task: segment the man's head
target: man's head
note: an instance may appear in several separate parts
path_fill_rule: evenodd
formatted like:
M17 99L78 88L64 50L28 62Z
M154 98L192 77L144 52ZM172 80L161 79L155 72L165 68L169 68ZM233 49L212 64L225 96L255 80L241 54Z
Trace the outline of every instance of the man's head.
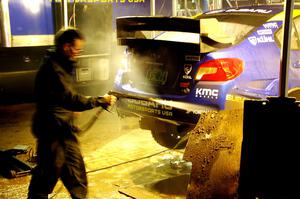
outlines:
M84 38L83 36L78 30L69 28L71 29L62 30L57 33L55 37L55 43L57 51L61 53L69 59L73 61L75 61L82 51L82 49L84 45Z

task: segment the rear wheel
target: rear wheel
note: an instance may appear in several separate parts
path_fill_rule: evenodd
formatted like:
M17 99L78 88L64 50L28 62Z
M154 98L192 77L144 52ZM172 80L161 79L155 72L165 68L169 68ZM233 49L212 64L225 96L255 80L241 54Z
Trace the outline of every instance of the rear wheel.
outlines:
M288 91L288 95L289 97L293 97L296 98L297 101L300 101L300 88L298 87L293 89L292 89Z
M192 126L184 125L177 126L177 125L167 123L159 121L158 120L157 128L151 130L152 135L155 141L162 146L173 149L181 149L185 148L186 145L188 140L188 132L194 128Z

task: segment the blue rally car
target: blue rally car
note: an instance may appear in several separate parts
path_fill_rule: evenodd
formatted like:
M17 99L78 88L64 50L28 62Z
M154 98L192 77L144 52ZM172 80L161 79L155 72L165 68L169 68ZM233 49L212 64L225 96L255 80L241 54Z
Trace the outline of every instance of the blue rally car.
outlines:
M246 98L264 99L268 96L278 96L280 61L280 55L283 33L283 22L284 14L282 5L267 5L269 6L242 7L210 11L192 18L166 17L125 17L117 19L117 32L118 44L126 47L126 58L124 63L118 71L115 82L115 91L126 95L117 102L118 113L122 116L135 116L140 117L140 128L151 130L154 139L161 145L170 148L182 148L185 144L177 145L180 139L196 126L201 113L211 110L220 110L232 108L237 108L236 104ZM293 96L300 96L300 76L300 8L296 5L294 11L293 23L291 37L291 58L289 72L289 93Z

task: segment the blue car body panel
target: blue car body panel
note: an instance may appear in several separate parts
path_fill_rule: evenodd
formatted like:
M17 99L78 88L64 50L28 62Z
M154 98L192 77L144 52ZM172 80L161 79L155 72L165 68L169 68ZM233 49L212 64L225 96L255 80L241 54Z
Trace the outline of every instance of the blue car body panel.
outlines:
M229 47L206 53L202 56L200 60L194 63L192 69L190 76L195 77L199 66L208 61L223 58L237 58L243 61L244 65L242 74L232 80L224 81L192 81L192 86L190 91L187 95L165 94L161 93L156 95L148 93L138 89L131 89L125 86L120 79L122 79L123 72L119 71L115 85L115 89L120 92L134 93L140 95L162 99L170 101L183 102L187 104L192 104L199 105L199 109L208 110L214 109L219 110L226 108L227 95L230 94L242 96L248 98L265 98L268 96L274 96L278 95L278 91L280 62L280 47L274 35L282 26L282 20L268 20L254 29L240 42ZM124 110L140 115L156 117L178 121L195 123L199 117L198 110L194 109L194 114L187 116L191 110L187 108L180 111L182 107L172 107L172 111L177 113L169 114L170 118L157 113L156 109L160 109L164 111L161 105L154 106L147 111L143 112L141 108L137 108L136 106L140 107L145 106L140 103L133 103L127 100L125 104L124 100L119 107ZM205 13L202 17L206 18L210 16L227 13L238 13L269 14L271 17L282 12L282 6L261 6L257 8L249 7L236 9L232 9L212 11ZM289 88L300 87L300 50L291 50L291 65L289 73Z

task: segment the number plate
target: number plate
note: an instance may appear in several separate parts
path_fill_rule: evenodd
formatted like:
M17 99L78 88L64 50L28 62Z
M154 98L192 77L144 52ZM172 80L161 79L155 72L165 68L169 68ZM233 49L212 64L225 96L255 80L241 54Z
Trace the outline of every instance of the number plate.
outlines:
M146 74L146 78L151 82L155 84L162 85L164 85L165 84L167 80L168 72L159 68L155 67L153 68L148 69L147 73Z

